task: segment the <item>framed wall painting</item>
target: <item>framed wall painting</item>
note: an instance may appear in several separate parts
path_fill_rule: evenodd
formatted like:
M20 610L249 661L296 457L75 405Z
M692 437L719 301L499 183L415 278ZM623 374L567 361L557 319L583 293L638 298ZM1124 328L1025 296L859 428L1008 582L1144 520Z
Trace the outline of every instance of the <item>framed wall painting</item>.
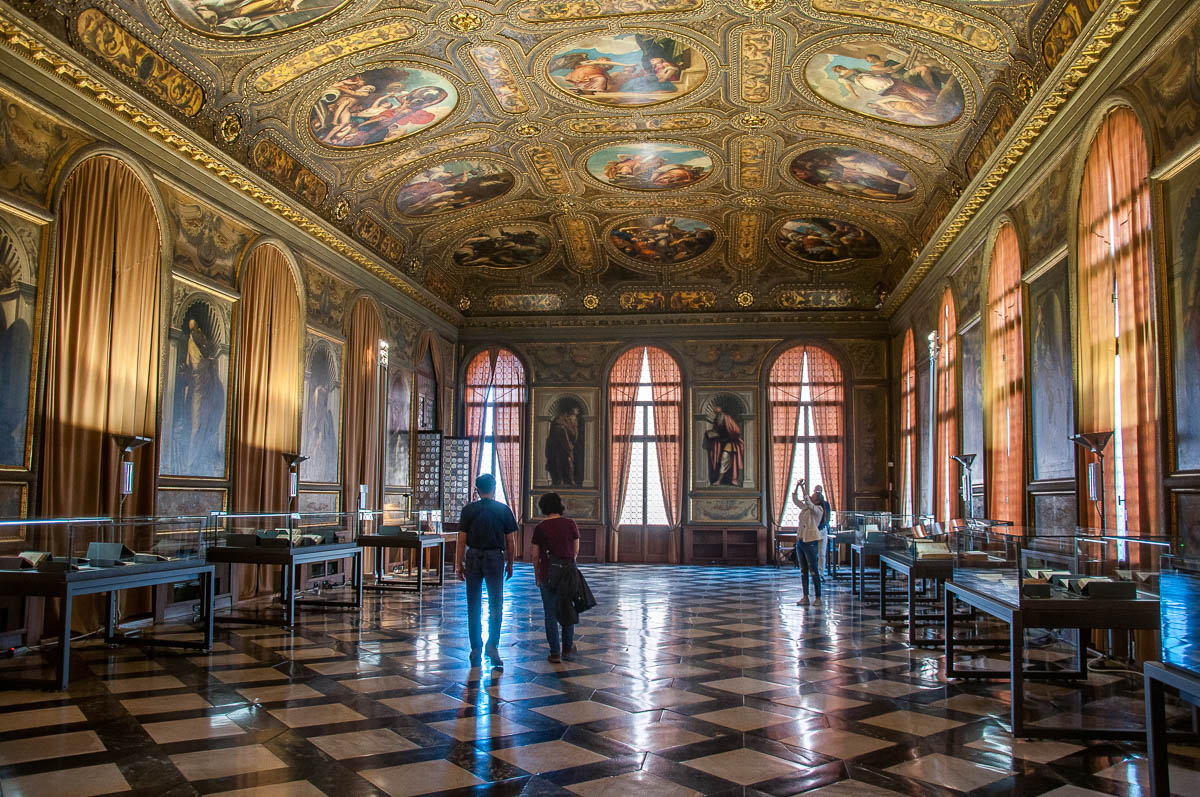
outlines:
M27 517L27 505L28 485L24 483L8 483L0 485L0 518L11 519ZM22 526L6 528L0 528L0 543L16 541L24 539L25 530Z
M984 463L985 459L983 369L983 324L978 316L959 334L962 375L961 393L962 397L962 451L953 453L974 453L976 457L971 468L971 475L974 485L982 486L985 470Z
M418 431L415 464L415 486L412 511L441 510L442 502L442 433L435 431Z
M304 394L301 448L301 453L309 458L300 464L300 480L305 483L334 484L339 482L343 347L343 342L309 328L304 347Z
M412 370L393 365L389 370L386 395L387 405L386 421L385 484L389 487L399 487L406 488L411 486L412 456L413 376Z
M1030 429L1029 441L1032 453L1033 480L1070 479L1075 477L1076 447L1068 440L1075 432L1073 379L1072 332L1070 318L1070 290L1066 257L1032 279L1028 286L1024 313L1027 325Z
M1195 376L1200 370L1200 155L1179 174L1171 179L1167 197L1171 234L1167 275L1170 315L1171 357L1174 375L1174 434L1176 445L1176 469L1180 471L1200 471L1200 380Z
M157 493L156 511L160 516L175 517L195 517L206 516L213 512L226 510L227 491L222 489L164 488L160 488Z
M917 514L931 514L933 509L933 494L932 473L929 466L930 455L929 450L931 437L930 418L930 374L927 355L921 364L922 353L918 352L917 380L917 443L918 449L914 458L914 465L918 471L916 475L917 493Z
M844 439L853 443L854 463L854 484L856 492L885 492L887 487L888 422L887 418L888 396L886 388L882 386L855 386L853 393L853 423L847 423Z
M594 387L575 390L535 389L532 396L533 416L532 455L530 459L534 464L533 483L535 489L595 489L597 485L596 472L599 421L598 392Z
M692 390L690 404L692 489L732 490L737 489L757 490L759 468L757 399L759 390L754 387L727 387L723 388L696 388Z
M337 491L312 491L304 490L298 495L297 504L299 512L307 514L317 513L322 514L334 514L340 511L341 492Z
M397 492L387 491L384 498L382 523L386 525L407 522L411 516L410 508L413 496L408 492Z
M33 392L32 381L35 347L37 279L37 254L41 233L36 224L5 214L0 214L0 373L4 377L0 382L0 469L26 470L29 466L31 442L30 407Z

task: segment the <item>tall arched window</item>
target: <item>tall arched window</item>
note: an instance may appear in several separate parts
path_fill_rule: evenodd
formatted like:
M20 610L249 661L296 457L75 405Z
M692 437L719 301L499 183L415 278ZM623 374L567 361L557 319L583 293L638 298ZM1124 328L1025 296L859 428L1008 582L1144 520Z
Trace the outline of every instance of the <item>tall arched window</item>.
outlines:
M952 291L947 286L938 315L938 338L936 407L937 411L937 454L935 462L936 497L936 517L944 522L954 517L958 510L957 488L959 466L950 456L959 453L958 382L958 346L956 313Z
M820 484L834 509L842 509L844 462L844 407L845 393L842 370L836 359L827 350L814 346L798 346L784 352L775 362L769 374L768 393L771 414L773 517L780 528L797 525L798 510L789 498L801 477L807 480L809 490Z
M619 549L614 538L609 543L610 559L632 561L679 560L678 542L674 534L654 534L663 528L673 529L679 525L682 496L682 387L681 372L674 358L664 350L653 347L637 347L624 353L613 365L609 379L611 476L610 515L622 533L640 530L640 534Z
M986 312L986 364L984 372L987 382L986 419L987 425L986 462L989 517L1021 524L1024 516L1025 438L1024 351L1021 308L1021 265L1018 239L1014 227L1006 223L1001 228L995 241L989 273Z
M1149 156L1140 122L1129 108L1111 110L1096 136L1086 162L1080 196L1077 250L1077 279L1079 303L1080 432L1115 432L1105 457L1106 526L1117 530L1145 534L1157 529L1159 515L1158 392L1149 182ZM1094 505L1086 500L1084 519L1089 526L1099 524Z
M901 352L900 451L900 483L899 487L900 511L902 515L915 515L915 488L917 429L917 403L915 343L913 330L909 328L905 334Z
M479 473L492 473L497 479L496 500L506 502L516 516L520 517L522 424L525 402L525 371L519 359L508 349L499 348L480 352L470 362L467 368L465 397L467 436L471 439L472 457L472 481Z

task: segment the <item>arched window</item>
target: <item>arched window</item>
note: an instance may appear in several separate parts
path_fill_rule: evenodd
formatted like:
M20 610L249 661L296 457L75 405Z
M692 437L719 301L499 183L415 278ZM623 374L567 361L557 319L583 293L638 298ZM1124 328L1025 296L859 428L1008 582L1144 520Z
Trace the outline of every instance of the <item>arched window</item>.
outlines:
M1105 460L1106 524L1109 528L1143 534L1155 532L1159 516L1158 396L1150 199L1148 185L1149 157L1141 125L1130 108L1118 108L1109 113L1094 140L1086 162L1080 196L1077 253L1077 278L1079 305L1080 432L1114 432ZM1084 519L1089 526L1099 524L1094 503L1087 501Z
M915 344L913 329L909 328L905 334L901 352L900 451L900 483L899 487L900 511L902 515L915 515L916 432L917 434L917 403Z
M481 473L492 473L497 479L496 500L506 503L516 516L520 517L522 423L525 401L525 373L522 364L512 351L501 348L481 352L472 359L467 368L465 396L466 427L472 450L472 480Z
M773 515L779 528L797 525L798 510L789 498L801 478L806 479L810 491L819 484L835 510L844 507L842 490L844 467L844 404L845 394L842 370L836 359L826 350L813 346L797 346L786 351L776 360L769 374L768 395L771 416Z
M682 445L682 380L678 364L668 352L654 347L637 347L625 352L613 365L609 378L611 477L610 517L622 528L676 527L680 522ZM625 551L627 559L645 561L657 558L648 534L642 535L641 552ZM610 542L610 557L616 560L618 553ZM667 558L675 560L679 553L672 549Z
M986 312L986 364L984 371L987 382L986 419L987 425L986 460L988 496L988 517L1022 524L1024 515L1025 433L1024 349L1022 327L1021 282L1021 265L1018 239L1014 227L1006 223L1001 227L995 242L989 272Z
M958 382L958 346L956 313L952 290L947 286L938 315L937 389L936 394L937 419L936 494L936 517L944 523L957 514L959 505L957 497L959 466L950 456L959 453Z

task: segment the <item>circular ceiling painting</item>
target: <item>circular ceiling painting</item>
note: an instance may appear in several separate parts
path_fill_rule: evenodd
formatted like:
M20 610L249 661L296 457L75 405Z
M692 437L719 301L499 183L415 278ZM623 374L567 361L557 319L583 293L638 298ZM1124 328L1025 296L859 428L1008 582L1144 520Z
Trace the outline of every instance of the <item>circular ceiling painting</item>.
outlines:
M647 216L628 220L617 225L609 232L609 242L616 250L633 259L653 265L667 265L685 262L701 255L710 249L715 240L715 232L708 223L695 219L658 216Z
M446 77L426 69L413 66L388 66L369 69L334 83L321 93L309 114L311 129L317 140L332 147L347 148L375 145L410 135L433 125L445 118L457 106L458 90Z
M228 37L255 37L288 31L324 17L346 4L347 0L165 0L166 6L183 25L205 35Z
M826 218L802 218L789 220L778 230L779 245L789 254L801 260L814 263L834 263L854 259L871 259L881 255L881 247L874 235L849 222Z
M411 216L429 216L461 209L489 201L505 194L515 186L516 178L507 168L488 160L465 159L447 162L421 171L412 176L400 189L396 197L396 204L401 212Z
M452 252L453 264L463 267L518 268L535 264L546 257L551 248L551 241L540 229L524 224L517 223L484 229L463 240Z
M840 42L811 55L804 68L804 78L810 88L824 99L838 106L867 116L917 127L929 127L947 124L958 118L964 110L963 88L946 63L920 50L899 48L876 40Z
M906 200L913 196L916 186L914 176L907 170L885 157L856 148L828 146L808 150L796 156L790 165L791 174L798 180L809 185L851 197L890 201Z
M554 86L571 95L610 106L642 106L663 102L686 95L702 84L708 75L707 59L697 49L676 39L651 33L623 33L610 35L598 33L587 37L573 40L570 45L554 52L547 66L548 75Z
M586 167L589 174L601 182L617 187L644 190L664 190L683 186L698 182L711 174L713 167L712 158L703 151L687 145L661 141L618 143L598 150L588 157Z

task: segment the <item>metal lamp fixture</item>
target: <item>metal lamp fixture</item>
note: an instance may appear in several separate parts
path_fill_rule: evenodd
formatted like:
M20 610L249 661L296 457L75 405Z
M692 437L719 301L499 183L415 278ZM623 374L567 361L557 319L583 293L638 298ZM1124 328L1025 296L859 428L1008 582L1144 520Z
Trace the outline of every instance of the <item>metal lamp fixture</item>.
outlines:
M1104 472L1103 464L1104 458L1104 450L1114 435L1114 431L1101 431L1075 434L1068 439L1096 456L1097 461L1088 464L1088 498L1097 503L1101 529L1106 528L1106 518Z
M134 483L134 470L132 456L133 451L151 442L152 438L139 435L126 435L112 434L112 440L121 453L121 473L118 502L118 517L124 517L124 504L127 497L133 493Z
M962 467L961 484L960 488L964 505L964 514L966 518L973 518L972 500L973 485L971 467L977 455L973 453L952 454L950 458L959 463Z

